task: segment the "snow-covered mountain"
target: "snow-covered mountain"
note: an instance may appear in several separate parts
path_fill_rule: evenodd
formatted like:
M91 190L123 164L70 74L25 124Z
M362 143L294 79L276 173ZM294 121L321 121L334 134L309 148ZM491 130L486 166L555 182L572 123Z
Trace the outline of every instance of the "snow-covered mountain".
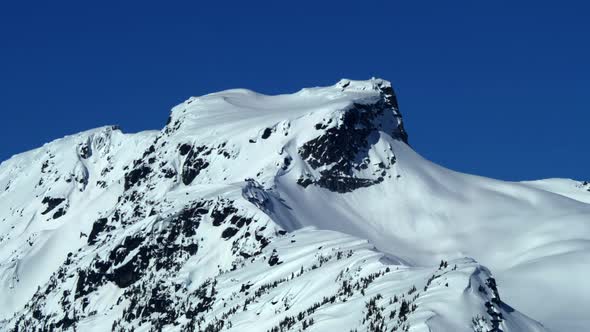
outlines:
M411 149L391 84L378 78L366 81L342 80L333 86L305 89L290 95L266 96L241 88L191 98L174 108L164 129L127 135L115 127L103 127L59 139L40 148L13 157L0 165L0 330L9 331L477 331L588 331L590 300L590 189L588 183L559 179L514 183L457 173L431 163Z

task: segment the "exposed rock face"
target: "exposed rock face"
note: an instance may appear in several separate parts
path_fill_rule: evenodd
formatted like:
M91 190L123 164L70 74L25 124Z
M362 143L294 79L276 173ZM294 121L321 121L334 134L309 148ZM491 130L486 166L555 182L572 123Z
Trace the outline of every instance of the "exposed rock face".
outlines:
M189 185L194 179L201 171L209 166L209 163L199 156L205 156L211 153L211 150L207 150L207 146L200 146L195 148L190 147L186 155L182 170L182 180L185 185ZM185 151L181 151L181 154Z
M324 131L321 135L303 144L299 149L300 156L315 170L319 170L319 177L302 176L297 183L304 187L314 184L332 191L342 193L350 192L359 188L366 187L382 182L386 174L385 169L389 169L395 162L395 156L392 151L391 159L378 163L378 169L368 176L358 175L363 170L367 170L371 162L369 154L370 149L379 139L379 133L383 130L390 132L392 136L408 144L408 136L404 129L396 98L391 85L385 82L376 82L373 87L378 93L378 97L373 103L354 103L340 113L338 118L328 118L315 125L315 130ZM344 90L350 86L350 81L344 80L338 83Z
M48 213L54 209L56 207L66 200L65 198L60 198L44 197L44 199L42 201L43 204L47 204L47 208L40 214L44 215Z
M383 181L383 177L371 178L360 178L355 175L355 170L367 169L370 161L368 154L370 147L378 138L377 118L381 117L387 109L385 102L381 101L379 103L371 105L354 104L351 108L343 113L342 118L338 120L338 125L327 129L324 134L302 145L299 149L300 156L314 169L321 169L319 179L310 180L312 183L333 191L342 193L352 191L361 187L367 187ZM315 128L322 128L322 124L318 124ZM303 186L305 180L301 180Z

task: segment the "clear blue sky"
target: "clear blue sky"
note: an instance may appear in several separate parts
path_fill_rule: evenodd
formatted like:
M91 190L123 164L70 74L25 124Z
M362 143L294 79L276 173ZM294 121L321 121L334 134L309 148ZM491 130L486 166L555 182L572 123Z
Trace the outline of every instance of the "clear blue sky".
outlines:
M171 107L189 97L228 88L243 87L269 94L292 92L302 87L333 84L340 78L366 79L375 76L393 81L413 147L427 158L455 170L510 180L558 177L589 179L590 148L590 4L586 1L363 1L215 1L163 1L156 3L124 1L3 1L0 5L0 161L64 135L107 124L119 124L127 132L162 128Z

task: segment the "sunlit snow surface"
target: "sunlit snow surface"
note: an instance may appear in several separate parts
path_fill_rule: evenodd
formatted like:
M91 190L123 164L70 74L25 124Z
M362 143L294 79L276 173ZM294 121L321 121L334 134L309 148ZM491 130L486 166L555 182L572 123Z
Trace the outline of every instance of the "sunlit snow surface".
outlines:
M291 331L380 331L379 328L418 331L545 331L587 331L590 306L590 184L570 180L556 179L517 183L500 181L449 171L422 158L405 143L406 137L393 93L387 81L375 79L367 81L342 80L332 87L304 89L291 95L265 96L242 88L192 98L173 108L168 124L160 131L125 134L115 127L103 127L60 139L14 157L0 165L0 319L1 330L31 330L125 331L176 330Z

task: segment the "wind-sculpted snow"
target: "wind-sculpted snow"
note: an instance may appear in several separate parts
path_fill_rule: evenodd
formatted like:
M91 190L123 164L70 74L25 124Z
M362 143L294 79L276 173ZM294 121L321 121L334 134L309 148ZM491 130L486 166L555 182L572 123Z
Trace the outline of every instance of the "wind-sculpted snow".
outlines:
M0 330L15 331L416 331L545 331L544 327L518 310L558 330L583 331L587 325L584 310L590 291L585 282L590 254L590 195L584 183L550 180L526 183L509 183L455 173L427 162L410 149L396 98L389 82L377 79L366 81L342 80L332 87L304 89L291 95L267 96L239 89L192 98L174 108L163 130L124 135L117 127L104 127L60 139L1 163L0 167Z

